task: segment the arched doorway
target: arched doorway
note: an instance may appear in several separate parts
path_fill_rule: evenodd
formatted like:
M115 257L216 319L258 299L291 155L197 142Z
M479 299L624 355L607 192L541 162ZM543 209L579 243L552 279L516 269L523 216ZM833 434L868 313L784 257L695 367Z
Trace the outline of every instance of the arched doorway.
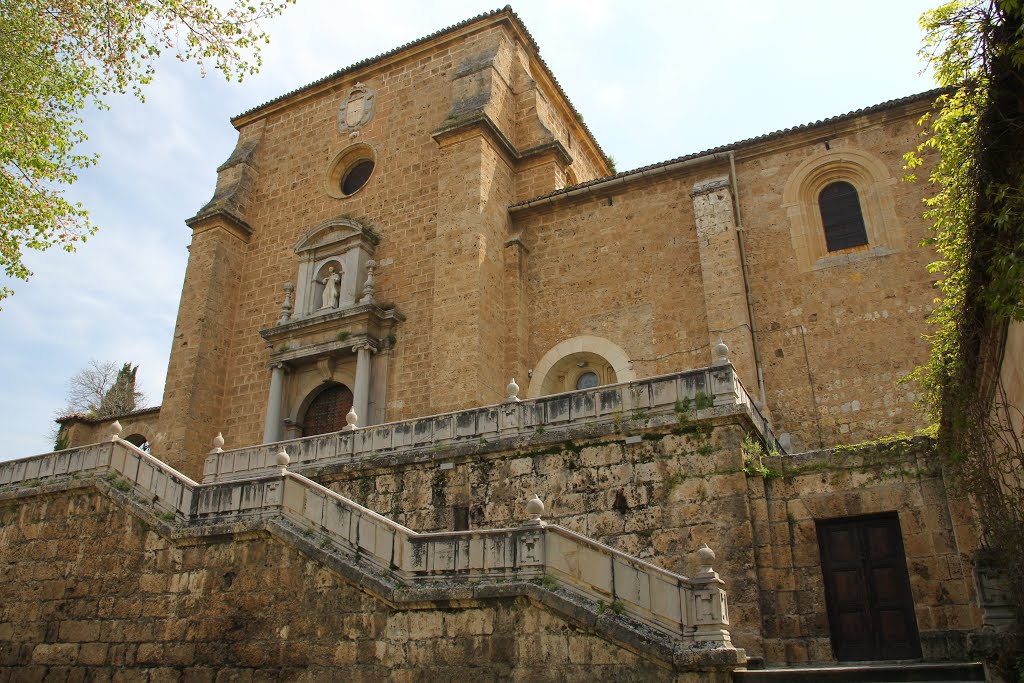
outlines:
M139 448L145 452L150 453L150 445L148 439L143 434L135 433L124 438L124 440Z
M308 405L301 423L303 436L310 436L339 431L346 426L346 416L353 404L353 393L345 384L332 384L316 395Z

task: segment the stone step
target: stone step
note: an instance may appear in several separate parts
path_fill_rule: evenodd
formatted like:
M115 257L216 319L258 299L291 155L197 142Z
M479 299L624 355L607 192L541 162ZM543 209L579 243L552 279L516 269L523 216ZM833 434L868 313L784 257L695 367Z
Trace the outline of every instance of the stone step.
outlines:
M739 670L734 672L734 680L738 683L835 683L920 683L935 682L954 683L986 680L982 664L977 662L967 663L946 662L938 663L904 662L885 662L881 663L859 663L855 664Z

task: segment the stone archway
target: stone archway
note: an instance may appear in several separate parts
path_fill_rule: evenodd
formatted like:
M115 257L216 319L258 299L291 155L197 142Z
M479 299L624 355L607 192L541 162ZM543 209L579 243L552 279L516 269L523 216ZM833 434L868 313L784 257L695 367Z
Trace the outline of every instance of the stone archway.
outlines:
M302 433L304 437L340 431L346 426L346 415L353 405L353 393L347 385L339 383L325 384L318 392L309 396L304 407L300 412L301 417Z
M607 339L586 335L572 338L557 344L544 355L535 367L528 389L528 397L532 398L576 389L584 374L592 372L598 375L598 384L607 384L630 381L636 378L629 358L621 348Z
M134 433L122 439L148 453L150 452L150 444L148 438L139 433Z

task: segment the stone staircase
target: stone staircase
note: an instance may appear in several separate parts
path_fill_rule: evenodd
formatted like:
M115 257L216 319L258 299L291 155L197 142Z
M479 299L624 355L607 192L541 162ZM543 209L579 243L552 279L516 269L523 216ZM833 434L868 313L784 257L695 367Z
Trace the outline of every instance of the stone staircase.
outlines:
M738 670L734 672L734 680L739 683L906 683L986 681L983 665L977 662L969 663L948 662L932 663L910 662L882 662L836 665Z
M282 452L272 468L263 468L254 476L201 485L115 435L107 442L0 464L0 502L92 486L144 514L148 523L170 539L186 539L264 530L337 571L390 605L525 596L613 641L644 652L678 670L730 670L744 659L743 651L733 647L728 630L728 608L724 583L710 565L715 555L706 547L698 553L703 568L692 578L678 575L541 519L545 508L535 496L526 507L532 518L519 527L461 532L417 533L288 469L289 457Z

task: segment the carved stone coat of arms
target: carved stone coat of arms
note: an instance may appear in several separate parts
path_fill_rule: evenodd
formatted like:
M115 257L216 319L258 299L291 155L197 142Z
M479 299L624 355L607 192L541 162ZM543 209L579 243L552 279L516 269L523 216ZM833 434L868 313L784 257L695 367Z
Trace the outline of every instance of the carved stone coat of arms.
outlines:
M374 113L374 104L376 92L361 83L356 83L339 109L338 118L339 131L343 134L358 134L358 129L370 121Z

